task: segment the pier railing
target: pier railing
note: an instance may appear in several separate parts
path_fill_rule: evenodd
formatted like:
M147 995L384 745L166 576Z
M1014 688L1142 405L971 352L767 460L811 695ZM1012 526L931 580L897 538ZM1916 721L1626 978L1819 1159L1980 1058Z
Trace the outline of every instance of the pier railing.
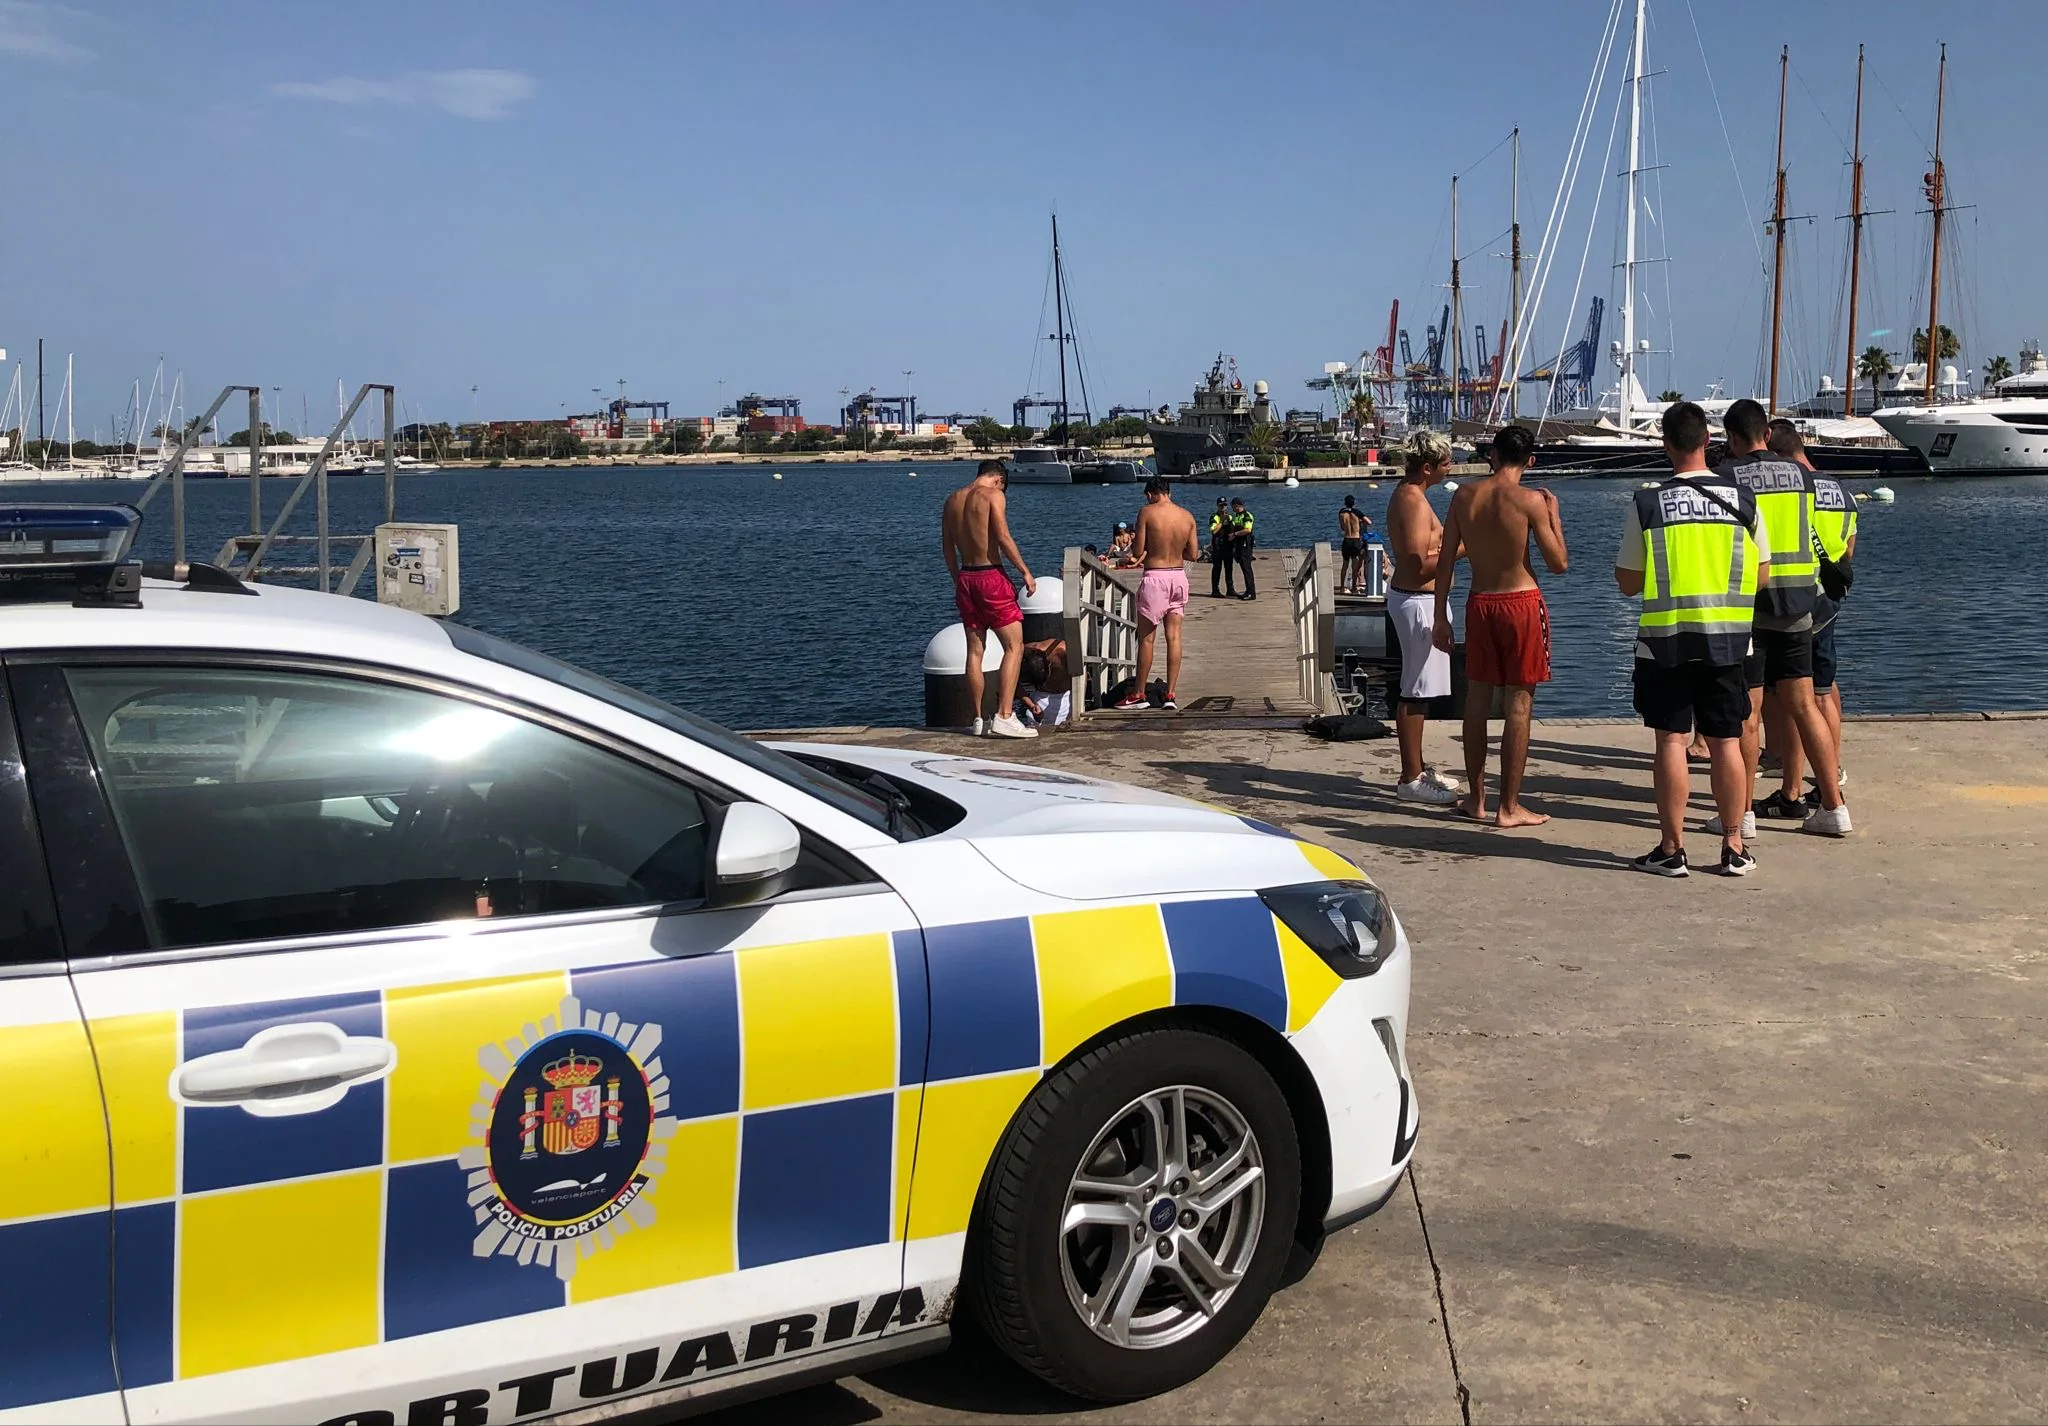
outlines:
M1336 568L1330 544L1318 541L1306 553L1290 577L1290 598L1295 634L1299 696L1322 714L1337 710L1338 702L1333 677L1335 664Z
M1103 706L1110 688L1135 673L1137 637L1134 591L1107 565L1083 549L1072 547L1065 549L1062 574L1064 632L1073 684L1072 695L1075 714Z

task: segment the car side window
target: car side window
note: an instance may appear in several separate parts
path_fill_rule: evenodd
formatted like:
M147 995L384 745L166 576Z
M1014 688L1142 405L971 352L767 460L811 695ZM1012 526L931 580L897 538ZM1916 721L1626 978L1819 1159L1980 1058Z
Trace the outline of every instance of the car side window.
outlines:
M702 900L709 805L697 791L652 769L522 718L442 694L340 676L200 667L73 667L66 678L138 881L154 943L187 946L361 931L447 920L492 918Z

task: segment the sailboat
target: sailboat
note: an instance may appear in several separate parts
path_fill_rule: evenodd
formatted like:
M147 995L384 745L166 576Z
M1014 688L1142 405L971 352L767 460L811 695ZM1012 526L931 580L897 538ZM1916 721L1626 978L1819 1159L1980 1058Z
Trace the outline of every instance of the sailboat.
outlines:
M1010 462L1010 481L1024 484L1131 483L1145 479L1144 467L1139 461L1106 459L1090 448L1069 445L1033 444L1015 449ZM1059 367L1059 395L1051 428L1060 432L1063 442L1070 427L1068 350L1075 345L1073 368L1081 389L1083 423L1090 421L1085 375L1080 363L1075 335L1067 328L1072 305L1067 288L1056 214L1051 219L1052 240L1053 290L1056 330L1047 338L1057 344ZM1017 403L1020 414L1033 404L1028 398Z

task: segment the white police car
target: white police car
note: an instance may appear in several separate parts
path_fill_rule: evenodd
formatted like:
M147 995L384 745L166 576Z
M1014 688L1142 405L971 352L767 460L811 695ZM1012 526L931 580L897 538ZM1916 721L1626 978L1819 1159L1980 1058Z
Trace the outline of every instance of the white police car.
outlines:
M325 594L243 586L201 566L158 581L122 565L132 511L0 507L0 650L0 1264L0 1419L476 1424L650 1406L840 1374L939 1348L959 1310L1046 1381L1092 1399L1131 1398L1177 1385L1218 1362L1258 1316L1290 1256L1386 1200L1406 1166L1419 1122L1403 1055L1410 953L1393 913L1357 869L1330 852L1215 809L1104 782L966 757L843 747L765 748L614 684L465 628ZM70 582L18 578L71 559Z

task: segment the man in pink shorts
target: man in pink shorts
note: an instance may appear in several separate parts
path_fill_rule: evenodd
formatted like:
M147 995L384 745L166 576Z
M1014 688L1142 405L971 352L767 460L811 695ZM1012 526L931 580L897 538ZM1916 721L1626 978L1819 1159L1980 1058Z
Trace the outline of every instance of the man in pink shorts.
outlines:
M1035 593L1036 583L1006 524L1007 469L1000 460L982 460L974 480L947 498L941 522L944 551L967 641L966 682L975 712L974 733L1009 738L1036 737L1036 729L1025 727L1014 711L1022 653L1022 616L1015 590L1000 561L1006 559L1018 569L1026 595ZM983 722L985 637L993 631L1003 651L995 716Z
M1163 709L1177 711L1177 687L1182 661L1182 627L1189 596L1186 561L1201 557L1193 515L1172 502L1170 482L1156 475L1145 484L1146 504L1139 516L1133 554L1144 569L1135 602L1139 633L1135 687L1114 707L1127 710L1148 707L1147 687L1157 631L1164 627L1167 647L1167 684Z

